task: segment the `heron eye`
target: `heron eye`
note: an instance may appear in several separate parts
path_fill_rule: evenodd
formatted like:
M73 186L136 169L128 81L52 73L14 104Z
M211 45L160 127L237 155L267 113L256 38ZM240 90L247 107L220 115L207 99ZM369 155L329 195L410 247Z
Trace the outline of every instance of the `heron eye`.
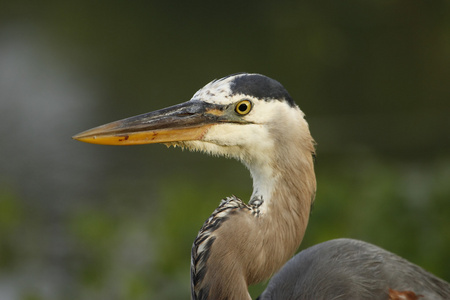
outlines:
M248 100L243 100L239 102L238 102L235 108L235 110L238 114L243 115L245 115L249 113L252 107L252 103Z

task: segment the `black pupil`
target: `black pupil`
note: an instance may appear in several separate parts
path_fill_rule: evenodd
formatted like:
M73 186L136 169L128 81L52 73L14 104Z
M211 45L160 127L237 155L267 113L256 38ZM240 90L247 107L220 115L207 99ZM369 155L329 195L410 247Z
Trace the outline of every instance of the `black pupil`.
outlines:
M246 111L248 107L247 104L243 103L241 104L240 104L238 108L240 110L238 111L244 112Z

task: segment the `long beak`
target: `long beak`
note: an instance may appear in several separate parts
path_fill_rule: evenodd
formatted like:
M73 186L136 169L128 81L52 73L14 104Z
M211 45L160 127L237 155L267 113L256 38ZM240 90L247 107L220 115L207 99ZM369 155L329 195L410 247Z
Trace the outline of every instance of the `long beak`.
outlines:
M131 145L157 143L165 143L195 140L201 140L210 127L215 124L228 121L226 117L227 106L223 105L216 105L196 100L192 100L187 102L152 112L109 123L80 133L71 138L84 142L96 144L113 145Z

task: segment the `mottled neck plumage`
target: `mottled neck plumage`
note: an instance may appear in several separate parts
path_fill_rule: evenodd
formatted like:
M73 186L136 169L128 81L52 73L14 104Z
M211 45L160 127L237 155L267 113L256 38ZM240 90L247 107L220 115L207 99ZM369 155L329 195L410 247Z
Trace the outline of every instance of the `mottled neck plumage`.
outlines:
M225 199L204 224L197 237L192 248L191 275L192 299L251 299L248 290L248 286L262 281L268 278L274 273L295 253L303 238L309 218L310 208L315 195L316 183L313 165L314 143L305 122L299 125L305 127L303 136L294 136L286 142L275 143L274 151L277 155L266 162L256 161L247 164L254 180L254 192L248 205L235 197ZM280 136L278 130L284 130L284 126L274 126L271 135ZM289 138L289 134L283 131L283 136Z

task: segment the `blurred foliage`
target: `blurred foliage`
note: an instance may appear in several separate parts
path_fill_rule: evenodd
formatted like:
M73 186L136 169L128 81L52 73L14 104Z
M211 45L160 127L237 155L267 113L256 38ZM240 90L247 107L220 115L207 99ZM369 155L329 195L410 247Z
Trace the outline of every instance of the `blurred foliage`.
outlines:
M318 143L318 160L316 166L318 189L315 205L301 249L333 238L348 237L366 240L396 253L450 281L450 128L448 120L450 109L450 2L443 0L429 2L416 0L338 1L193 1L159 1L133 2L89 1L65 2L50 0L35 2L19 0L0 3L0 107L2 114L0 157L0 299L185 299L189 297L190 247L203 222L224 197L234 194L247 200L251 193L251 181L246 170L238 162L151 146L123 148L89 146L71 141L70 135L95 125L188 100L195 91L210 80L241 71L260 72L281 81L306 114L313 135ZM264 289L264 283L250 289L254 298Z
M23 217L22 206L15 195L6 187L0 186L0 236L2 237L0 240L0 253L2 254L0 257L0 269L11 269L15 264L14 245L14 237L17 233L16 231Z
M70 259L65 260L65 267L73 278L71 293L66 299L108 299L174 299L185 298L189 293L189 278L190 248L193 240L202 223L216 207L221 197L234 193L245 199L249 197L249 187L218 182L215 178L199 174L187 179L190 173L185 171L178 175L170 176L159 183L155 198L159 203L144 204L124 196L108 197L109 204L105 206L89 206L74 213L67 223L67 233L72 245ZM319 188L308 230L301 249L333 238L350 237L372 242L404 257L443 278L450 278L449 255L450 236L446 233L450 227L450 207L447 202L450 197L450 160L438 159L425 167L420 163L401 163L374 157L348 157L336 164L319 158L317 169ZM34 213L23 211L19 199L4 191L0 200L2 214L1 233L1 269L5 272L13 272L24 258L30 260L22 251L23 243L17 241L19 232L31 226L43 226L27 221ZM119 187L124 193L135 193L136 198L145 197L145 190L136 192L134 186L122 183ZM47 299L36 288L34 294L27 290L22 299ZM251 294L255 297L264 289L265 283L251 288ZM220 196L217 191L222 189L231 191ZM42 260L46 253L36 254Z

